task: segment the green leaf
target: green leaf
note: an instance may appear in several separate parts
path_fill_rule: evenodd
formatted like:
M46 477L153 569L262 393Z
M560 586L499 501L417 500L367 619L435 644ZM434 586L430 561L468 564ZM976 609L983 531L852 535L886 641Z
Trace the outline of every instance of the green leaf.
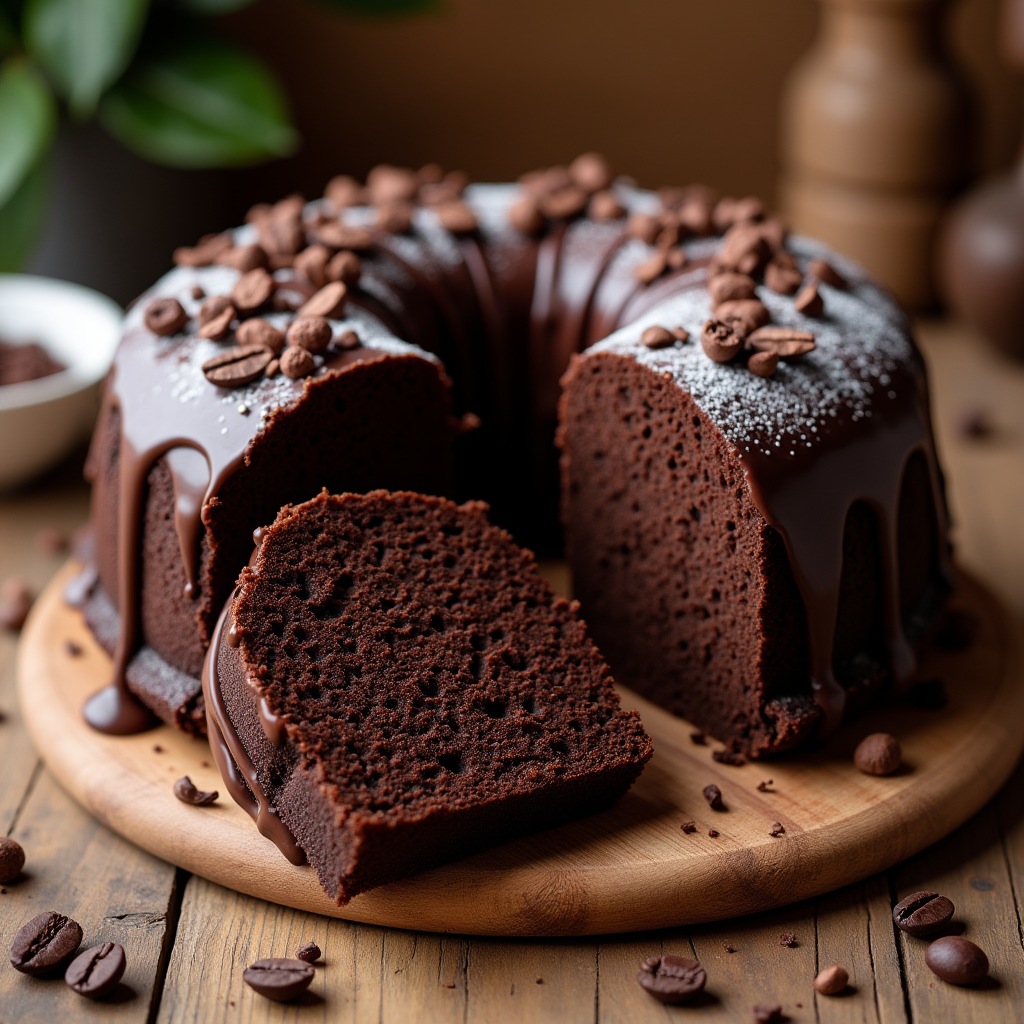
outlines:
M351 13L366 16L392 16L433 11L437 10L440 5L439 0L319 0L322 4Z
M23 22L26 46L67 98L72 113L80 117L91 116L102 93L120 77L129 65L136 50L149 6L149 0L28 0Z
M52 141L56 120L56 104L45 82L24 58L9 58L0 68L0 206L4 206L21 184L32 167L38 163Z
M21 185L0 209L0 272L14 272L20 270L31 254L43 226L49 205L50 177L48 161L44 159L34 166L23 179Z
M119 141L139 154L158 163L187 168L246 165L290 154L298 145L298 134L290 122L282 92L266 67L251 56L215 41L193 42L153 60L143 62L101 101L100 121Z

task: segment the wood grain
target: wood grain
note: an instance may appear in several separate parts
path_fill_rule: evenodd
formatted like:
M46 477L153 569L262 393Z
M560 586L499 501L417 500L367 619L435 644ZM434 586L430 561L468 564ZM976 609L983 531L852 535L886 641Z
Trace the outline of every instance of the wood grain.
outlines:
M691 725L624 691L624 702L639 708L655 746L655 756L631 793L609 811L367 893L340 910L323 894L311 869L293 867L256 831L248 817L226 797L213 808L191 808L172 797L171 782L186 773L204 790L221 786L206 745L165 727L136 737L106 737L86 727L78 712L85 697L105 683L110 662L60 595L69 567L37 603L20 648L19 672L27 725L44 760L75 798L115 830L164 859L235 889L298 908L383 925L478 934L588 934L660 927L725 918L829 891L905 858L957 826L989 799L1013 767L1024 739L1016 724L1024 714L1024 697L1015 629L985 590L965 578L958 601L977 615L982 626L970 653L930 655L920 669L925 677L942 675L952 696L945 712L925 711L894 703L852 723L821 750L765 765L725 766L712 761L712 749L691 743ZM861 735L880 729L895 733L902 741L908 770L884 780L862 775L852 766L851 751ZM728 812L711 812L700 794L709 781L722 787ZM86 651L71 659L64 646L72 636ZM679 823L692 817L699 827L695 835L682 834ZM769 836L773 821L784 823L785 837ZM767 794L756 789L767 775L776 781Z

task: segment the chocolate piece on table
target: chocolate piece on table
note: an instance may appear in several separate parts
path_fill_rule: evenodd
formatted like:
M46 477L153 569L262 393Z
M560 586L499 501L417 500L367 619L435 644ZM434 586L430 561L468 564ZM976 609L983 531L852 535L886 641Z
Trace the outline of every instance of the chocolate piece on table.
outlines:
M65 983L77 994L93 999L103 998L115 989L125 972L126 960L123 947L116 943L106 942L82 952L69 965L65 974Z
M675 1005L687 1002L703 991L706 983L706 972L699 962L685 958L671 955L649 958L643 962L637 975L637 981L646 992L662 1003Z
M39 914L23 925L16 934L11 944L9 957L11 964L16 970L34 977L42 976L63 968L78 950L83 935L81 927L71 918L53 911L48 911Z
M925 954L925 962L931 971L944 980L957 985L973 985L988 977L989 961L983 950L974 943L960 936L943 936L933 941L928 947Z
M954 903L946 897L931 891L920 891L907 896L894 907L892 916L895 923L901 930L918 937L930 935L942 930L952 918L955 911Z
M216 791L200 791L194 784L188 776L184 776L175 781L173 788L175 796L182 802L195 806L207 806L213 804L218 798L220 794Z
M722 799L722 794L720 788L714 784L710 784L703 789L703 795L712 809L718 811L727 810Z
M858 769L867 774L882 776L889 775L896 771L902 763L901 747L895 737L886 733L875 733L866 737L858 744L854 756L854 761Z

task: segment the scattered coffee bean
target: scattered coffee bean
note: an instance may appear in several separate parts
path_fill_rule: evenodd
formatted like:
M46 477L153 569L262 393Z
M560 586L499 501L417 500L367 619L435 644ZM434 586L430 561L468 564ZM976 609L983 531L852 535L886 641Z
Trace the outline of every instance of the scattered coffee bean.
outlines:
M0 837L0 884L5 884L14 880L23 868L25 861L25 854L23 849L17 841L8 837Z
M729 229L723 240L723 243L716 257L717 265L749 276L754 274L767 262L771 255L770 248L766 242L761 231L756 225L746 224L738 224Z
M821 258L811 259L808 268L808 273L819 281L840 289L847 289L849 285L845 277L838 272L831 264Z
M59 913L48 911L37 915L21 927L15 936L10 949L10 962L16 970L34 977L41 976L64 967L77 951L82 939L82 929L75 921Z
M614 192L610 190L598 191L592 196L588 206L588 214L591 219L598 221L610 221L617 220L625 216L626 210Z
M218 264L231 267L244 274L259 268L265 268L269 261L267 252L259 245L254 244L242 246L233 246L217 256L214 262Z
M666 328L659 326L653 326L645 329L641 336L641 343L646 347L650 349L658 349L670 346L674 343L675 339L674 335Z
M324 317L329 319L339 317L343 312L347 299L347 287L342 281L332 281L313 295L299 310L299 315L305 317Z
M690 733L690 739L693 744L703 746L707 745L707 739L706 734L702 731L698 731Z
M199 311L197 318L199 324L203 326L221 316L227 309L231 308L231 301L229 297L225 295L215 295L204 301Z
M770 792L769 786L770 788L773 784L773 780L771 779L760 781L756 787L758 791L763 792Z
M67 534L60 530L52 527L44 527L36 533L36 547L44 553L55 556L63 554L68 550L69 542Z
M774 822L769 835L773 837L777 838L785 834L785 829L781 822Z
M660 1002L673 1005L685 1003L703 991L706 983L706 972L699 962L672 955L666 955L659 957L651 957L643 962L637 975L637 980L643 989Z
M233 321L237 314L233 306L229 304L216 316L204 323L199 330L199 337L211 340L222 340L227 334Z
M752 332L746 340L747 346L758 352L775 352L780 358L789 359L801 356L815 349L815 338L812 332L777 326L763 326Z
M981 981L988 976L989 964L986 954L974 943L960 936L943 936L930 943L925 955L926 965L940 978L953 984L962 985L971 985Z
M330 344L332 337L332 329L328 320L319 316L301 317L293 322L287 329L286 338L288 344L302 347L315 354L322 354Z
M252 318L242 323L236 331L236 340L240 346L260 346L278 356L283 349L285 344L285 336L283 332L261 318Z
M799 291L803 280L801 273L793 267L784 265L776 256L766 265L764 276L765 285L776 294L793 295Z
M650 284L663 274L668 268L668 259L665 250L659 249L649 258L636 266L633 271L633 278L643 284Z
M713 307L722 303L735 300L749 300L756 299L756 288L754 280L749 276L727 271L712 277L708 283L708 290Z
M322 287L328 282L327 267L332 257L331 251L320 242L309 246L296 256L293 265L297 274L316 287Z
M228 388L246 385L261 377L273 357L269 350L259 345L242 345L230 348L203 363L202 370L207 380L218 386Z
M782 1009L781 1004L755 1004L752 1009L754 1024L781 1024L785 1019Z
M920 891L907 896L893 908L893 920L900 929L914 936L925 936L933 934L946 926L953 916L955 909L953 903L946 897L930 891Z
M692 834L696 832L696 825L694 821L690 820L682 823L680 827L685 834Z
M85 652L81 645L72 639L65 640L64 646L65 652L71 657L79 657Z
M296 346L289 346L282 354L279 360L280 371L286 376L293 379L298 379L309 375L315 370L316 364L313 355L306 349Z
M368 250L374 245L373 233L365 228L333 221L320 226L317 231L319 241L331 248L349 250L358 252Z
M107 942L80 953L71 963L65 974L66 984L78 994L93 999L99 999L113 991L124 975L126 964L124 948L116 943Z
M995 890L995 883L988 879L976 878L972 878L970 882L971 887L977 891L989 892Z
M708 833L709 837L715 838L719 836L720 832L713 828L709 828Z
M265 376L269 379L276 376L280 369L280 364L279 359L275 358L268 363L265 373Z
M940 678L915 681L906 692L906 702L921 709L935 711L944 709L948 704L948 695L944 681Z
M188 776L184 776L175 781L173 788L175 796L182 802L196 806L206 806L214 803L219 797L218 791L199 791Z
M438 204L435 209L438 219L442 227L454 234L470 234L478 229L478 221L475 214L468 204L461 200L454 200Z
M782 933L779 938L779 945L786 948L793 948L797 945L795 933Z
M155 334L162 336L175 335L187 322L189 316L176 298L167 297L156 299L149 303L145 309L143 318L146 327Z
M670 330L674 338L674 339L682 343L687 343L690 338L689 332L684 327L675 327Z
M282 1002L295 998L307 989L313 981L315 973L311 965L302 961L284 958L268 958L257 961L244 971L243 979L255 992L273 1001Z
M958 609L954 609L948 612L936 639L936 643L939 648L946 651L961 651L969 649L973 642L977 631L978 622L975 616L968 612Z
M608 189L613 180L613 171L607 159L600 154L591 152L582 154L574 159L568 168L569 176L576 185L588 192L593 193Z
M772 377L776 372L779 361L779 356L777 352L769 351L756 351L749 358L747 362L748 369L756 376L764 378Z
M766 307L757 299L735 299L716 304L713 310L714 317L718 320L737 320L742 323L745 331L748 335L769 322L769 313Z
M344 283L347 287L354 287L358 284L361 274L362 264L360 258L353 252L344 250L335 254L327 265L326 276L329 281L336 281Z
M805 285L797 294L794 300L794 307L797 312L812 318L821 317L824 311L824 303L818 291L817 285L812 281Z
M19 576L7 578L0 590L0 626L12 632L19 632L24 625L35 599L32 591L25 580Z
M243 312L252 312L267 302L275 288L275 282L266 269L258 267L243 274L232 289L231 296L232 303L237 310Z
M314 942L310 941L300 946L296 953L297 959L309 963L314 963L320 959L322 955L320 947Z
M701 337L702 348L708 357L717 363L725 363L734 359L742 347L745 336L745 330L739 322L710 319L703 326Z
M727 809L723 803L721 790L716 784L710 784L703 789L703 795L712 809L718 811L722 811Z
M745 758L737 751L728 749L712 751L712 759L716 762L733 766L742 766L745 762Z
M858 769L867 774L882 776L891 774L899 768L902 762L901 748L895 737L886 733L874 733L864 738L855 749L854 761Z
M849 980L848 972L842 966L835 964L825 968L818 973L814 980L814 989L822 995L836 995L845 989Z

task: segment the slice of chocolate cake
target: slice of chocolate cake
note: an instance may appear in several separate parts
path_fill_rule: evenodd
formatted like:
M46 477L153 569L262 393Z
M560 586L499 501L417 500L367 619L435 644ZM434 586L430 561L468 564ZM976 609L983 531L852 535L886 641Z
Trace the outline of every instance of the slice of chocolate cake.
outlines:
M222 615L203 674L210 739L229 790L293 861L306 854L329 894L343 904L360 892L519 835L549 827L609 805L629 788L652 753L638 716L621 710L608 668L571 604L555 595L539 575L532 555L486 519L486 505L376 490L366 495L320 496L302 505L285 507L271 527L257 532L258 549Z

